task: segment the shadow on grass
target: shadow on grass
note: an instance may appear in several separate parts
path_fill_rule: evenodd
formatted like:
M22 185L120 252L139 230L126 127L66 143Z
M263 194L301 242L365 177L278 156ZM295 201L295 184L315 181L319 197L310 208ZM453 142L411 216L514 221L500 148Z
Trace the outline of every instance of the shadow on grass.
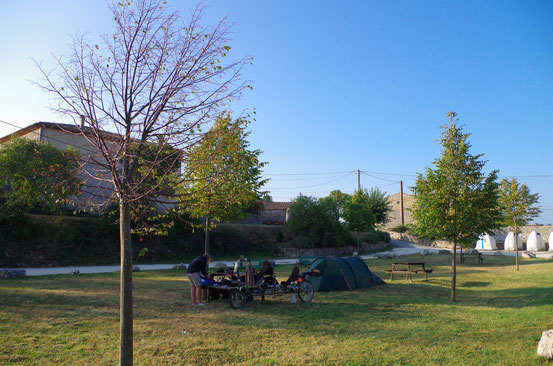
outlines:
M459 283L459 287L487 287L491 285L491 282L483 282L473 281L469 281L467 282L463 282Z
M229 310L227 301L214 302L210 305L217 311L224 311L219 316L221 322L229 322L233 325L248 327L256 327L262 329L278 327L291 331L315 331L334 336L345 333L366 333L368 327L385 326L390 322L417 322L422 321L431 324L436 320L433 311L420 311L431 306L436 308L435 312L456 313L456 320L463 321L464 308L481 309L495 308L516 309L547 305L553 302L552 288L537 288L482 291L476 291L465 288L459 288L457 294L460 301L453 303L449 300L449 289L425 284L410 284L406 286L390 284L351 292L339 292L317 293L312 303L290 304L288 295L277 299L269 299L263 302L257 298L241 310ZM356 326L354 330L347 327L353 322L368 322L366 326Z
M494 269L489 274L490 266L458 266L457 303L450 302L451 269L448 256L420 256L416 255L404 259L414 261L424 260L434 271L427 281L415 276L412 283L400 278L390 283L383 270L390 268L392 260L366 260L370 269L385 280L388 284L349 292L316 293L314 301L308 304L290 304L290 297L285 295L278 298L269 297L264 303L258 297L241 311L231 310L226 300L213 302L207 309L187 308L189 288L184 272L175 270L147 271L135 274L134 291L136 314L142 319L156 319L162 314L201 313L219 317L221 321L239 325L252 324L251 316L260 320L252 323L260 327L267 327L266 319L275 318L274 322L293 329L305 327L306 322L301 320L300 325L294 325L299 317L307 321L308 327L323 327L334 322L341 317L350 321L367 321L367 317L376 323L403 319L420 320L420 308L436 307L436 311L455 308L475 308L520 309L553 304L553 285L549 286L548 279L534 281L533 273L520 278L517 273ZM112 274L97 274L99 275L63 276L9 280L0 281L4 296L0 300L2 311L15 314L28 313L71 313L78 309L82 317L114 317L109 311L103 312L104 308L117 309L119 304L119 293L118 278ZM502 282L522 279L533 280L532 285L523 287L504 286ZM287 277L293 265L277 267L278 277ZM490 276L499 275L493 280L477 280L484 275ZM504 266L505 258L499 258L496 267ZM528 261L527 265L544 263ZM348 330L337 327L341 333ZM328 334L334 334L330 328Z

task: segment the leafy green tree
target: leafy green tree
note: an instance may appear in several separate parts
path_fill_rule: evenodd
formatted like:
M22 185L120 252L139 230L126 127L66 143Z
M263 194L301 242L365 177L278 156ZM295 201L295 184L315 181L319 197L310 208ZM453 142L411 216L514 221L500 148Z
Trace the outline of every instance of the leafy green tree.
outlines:
M442 148L440 158L434 160L435 169L426 168L426 175L418 174L413 190L415 201L412 209L413 217L416 222L416 231L418 235L432 239L444 239L452 242L452 272L451 301L456 301L456 249L458 244L467 247L473 243L479 234L498 227L498 220L500 213L498 206L498 196L497 171L493 171L485 177L482 171L487 161L480 160L482 155L471 155L469 151L471 146L468 140L469 134L463 133L455 113L449 112L445 115L450 120L448 124L442 127L444 131L440 140Z
M518 251L517 238L519 231L519 227L527 224L532 219L538 216L541 211L536 205L539 198L539 194L531 194L529 189L526 184L520 184L514 177L510 181L502 178L500 185L499 204L503 214L504 224L508 226L513 225L515 235L516 267L517 271L519 270Z
M34 209L50 213L59 213L61 205L66 203L69 196L80 194L81 183L78 176L79 166L77 162L78 156L76 150L60 150L48 143L19 138L14 139L0 147L0 196L5 202L1 206L4 215L19 215Z
M374 216L375 222L377 224L385 224L388 218L388 214L391 210L390 204L386 196L386 193L381 191L377 188L371 188L368 193L368 204L370 209Z
M325 205L328 211L328 213L332 215L335 220L339 221L343 219L344 209L346 203L350 198L349 194L344 193L339 190L332 190L327 197L324 197L319 200L321 204Z
M360 232L374 230L376 220L370 205L369 194L366 189L358 189L346 202L344 208L344 212L343 216L348 230L357 232L357 241L359 247L361 243Z
M189 180L181 186L181 194L184 198L182 206L187 213L196 218L205 217L205 252L209 254L209 232L213 225L213 220L220 221L232 221L244 216L249 208L262 197L261 187L268 181L261 178L261 170L265 163L259 161L260 150L250 150L247 138L249 134L246 130L248 122L244 117L233 121L229 113L223 113L217 119L212 129L206 133L203 139L189 153L186 169Z
M310 247L327 247L344 246L350 244L351 240L349 234L341 223L336 212L338 211L333 200L318 199L311 197L301 195L295 199L290 207L290 213L288 222L286 224L292 235L296 237L303 237Z

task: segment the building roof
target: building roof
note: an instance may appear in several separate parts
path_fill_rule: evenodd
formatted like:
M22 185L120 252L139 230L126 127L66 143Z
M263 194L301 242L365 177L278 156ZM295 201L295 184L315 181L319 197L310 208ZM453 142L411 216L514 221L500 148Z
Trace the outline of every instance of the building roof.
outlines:
M264 202L264 210L287 210L292 204L292 202Z
M387 196L388 199L396 199L397 196L398 198L402 195L401 194L399 191L398 193ZM407 198L409 197L413 197L413 195L403 192L403 196Z
M84 127L82 128L76 125L72 124L66 124L40 121L12 133L1 138L0 139L0 143L4 143L12 139L12 138L21 136L31 132L40 128L44 128L55 129L74 134L79 134L83 132L87 134L93 134L93 129L89 127ZM121 135L112 132L102 131L102 132L106 137L117 138L121 136Z

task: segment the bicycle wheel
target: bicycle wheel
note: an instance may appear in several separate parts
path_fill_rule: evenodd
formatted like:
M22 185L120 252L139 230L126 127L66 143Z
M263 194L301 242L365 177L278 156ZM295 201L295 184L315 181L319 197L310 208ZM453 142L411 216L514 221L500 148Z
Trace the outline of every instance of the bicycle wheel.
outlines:
M308 280L303 280L299 285L299 290L298 295L301 301L304 302L309 302L313 299L314 295L314 289L312 283Z
M236 289L232 289L229 295L229 303L232 309L242 309L245 305L247 301L247 297L245 293L243 291Z

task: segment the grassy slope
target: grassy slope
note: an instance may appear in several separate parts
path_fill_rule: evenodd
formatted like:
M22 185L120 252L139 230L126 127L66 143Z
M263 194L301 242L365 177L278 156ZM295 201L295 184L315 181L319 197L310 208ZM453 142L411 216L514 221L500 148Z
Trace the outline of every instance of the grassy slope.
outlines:
M215 302L203 308L190 308L187 282L184 273L175 270L135 273L135 365L203 364L286 365L308 364L319 365L415 364L467 364L526 365L545 364L535 353L542 330L553 328L553 268L551 261L523 260L519 274L514 269L513 258L485 257L485 265L467 264L459 266L459 303L449 303L450 257L434 255L423 258L434 271L427 282L417 278L410 284L401 279L383 286L352 292L317 293L311 304L290 304L288 297L275 298L249 303L243 311L232 310L226 302ZM0 281L0 364L42 365L47 364L83 365L94 364L116 364L118 355L118 274L41 277ZM390 268L390 260L370 260L368 266L384 279L384 269ZM291 265L276 268L283 279L291 271ZM405 259L422 259L417 255Z

